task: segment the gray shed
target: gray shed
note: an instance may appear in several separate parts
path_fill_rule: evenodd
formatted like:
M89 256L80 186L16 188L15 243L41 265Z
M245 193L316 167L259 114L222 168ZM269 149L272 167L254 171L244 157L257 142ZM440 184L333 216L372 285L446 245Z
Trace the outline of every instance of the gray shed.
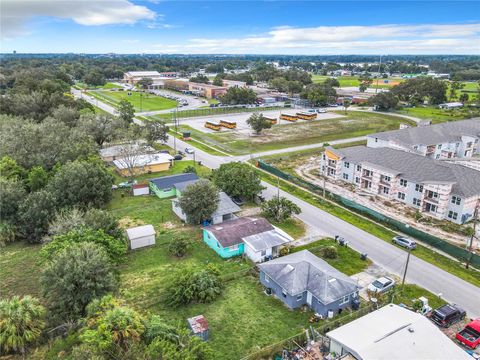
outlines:
M145 225L141 226L130 228L126 230L127 236L129 240L131 250L135 249L148 246L155 245L155 239L156 233L154 227L151 225Z

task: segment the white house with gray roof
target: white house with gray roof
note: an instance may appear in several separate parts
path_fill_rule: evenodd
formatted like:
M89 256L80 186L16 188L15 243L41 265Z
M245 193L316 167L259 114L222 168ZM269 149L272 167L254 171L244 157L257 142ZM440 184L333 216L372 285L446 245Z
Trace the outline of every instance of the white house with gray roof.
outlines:
M326 317L329 311L337 313L357 302L359 287L356 282L307 250L303 250L258 265L260 272L260 281L270 293L285 303L289 308L294 309L306 305L318 314Z
M445 219L460 224L472 219L476 207L480 198L480 177L478 171L456 164L444 161L439 161L413 153L386 148L373 148L362 146L341 149L327 148L321 157L320 170L327 178L347 182L368 193L399 202L439 219Z
M426 126L412 127L403 129L372 134L367 136L367 146L373 148L389 148L412 152L434 159L444 159L469 158L480 154L480 147L479 143L480 135L480 118L466 120L446 122L438 124Z

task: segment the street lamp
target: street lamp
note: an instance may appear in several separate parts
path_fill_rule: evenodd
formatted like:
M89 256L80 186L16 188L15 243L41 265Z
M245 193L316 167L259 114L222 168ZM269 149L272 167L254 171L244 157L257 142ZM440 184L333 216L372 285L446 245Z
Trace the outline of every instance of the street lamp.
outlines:
M376 94L378 90L378 81L380 74L381 70L382 56L383 55L380 55L380 59L379 64L378 72L376 84L375 93Z

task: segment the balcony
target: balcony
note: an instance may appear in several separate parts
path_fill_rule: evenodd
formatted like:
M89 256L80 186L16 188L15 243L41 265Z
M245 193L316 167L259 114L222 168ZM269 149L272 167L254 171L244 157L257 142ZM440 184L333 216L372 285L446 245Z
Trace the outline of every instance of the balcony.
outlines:
M437 197L431 197L425 196L423 199L423 200L433 204L438 204L439 202L439 198Z

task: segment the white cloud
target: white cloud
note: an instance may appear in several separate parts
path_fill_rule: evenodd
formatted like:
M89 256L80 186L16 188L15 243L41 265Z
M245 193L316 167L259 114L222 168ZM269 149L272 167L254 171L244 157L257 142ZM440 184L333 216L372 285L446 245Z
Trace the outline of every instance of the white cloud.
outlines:
M87 26L93 26L115 24L133 24L141 20L154 20L157 15L151 10L144 6L136 5L126 0L103 0L99 1L85 0L1 0L1 32L3 38L12 38L30 33L25 25L32 18L40 16L52 17L64 19L70 19L79 24Z
M325 26L302 28L283 26L274 28L264 34L234 38L192 38L186 44L179 48L180 52L205 53L274 53L297 54L350 54L354 53L417 54L432 54L436 53L449 54L480 54L480 24L462 24L434 25L430 24L412 25L403 25L393 24L370 26Z

